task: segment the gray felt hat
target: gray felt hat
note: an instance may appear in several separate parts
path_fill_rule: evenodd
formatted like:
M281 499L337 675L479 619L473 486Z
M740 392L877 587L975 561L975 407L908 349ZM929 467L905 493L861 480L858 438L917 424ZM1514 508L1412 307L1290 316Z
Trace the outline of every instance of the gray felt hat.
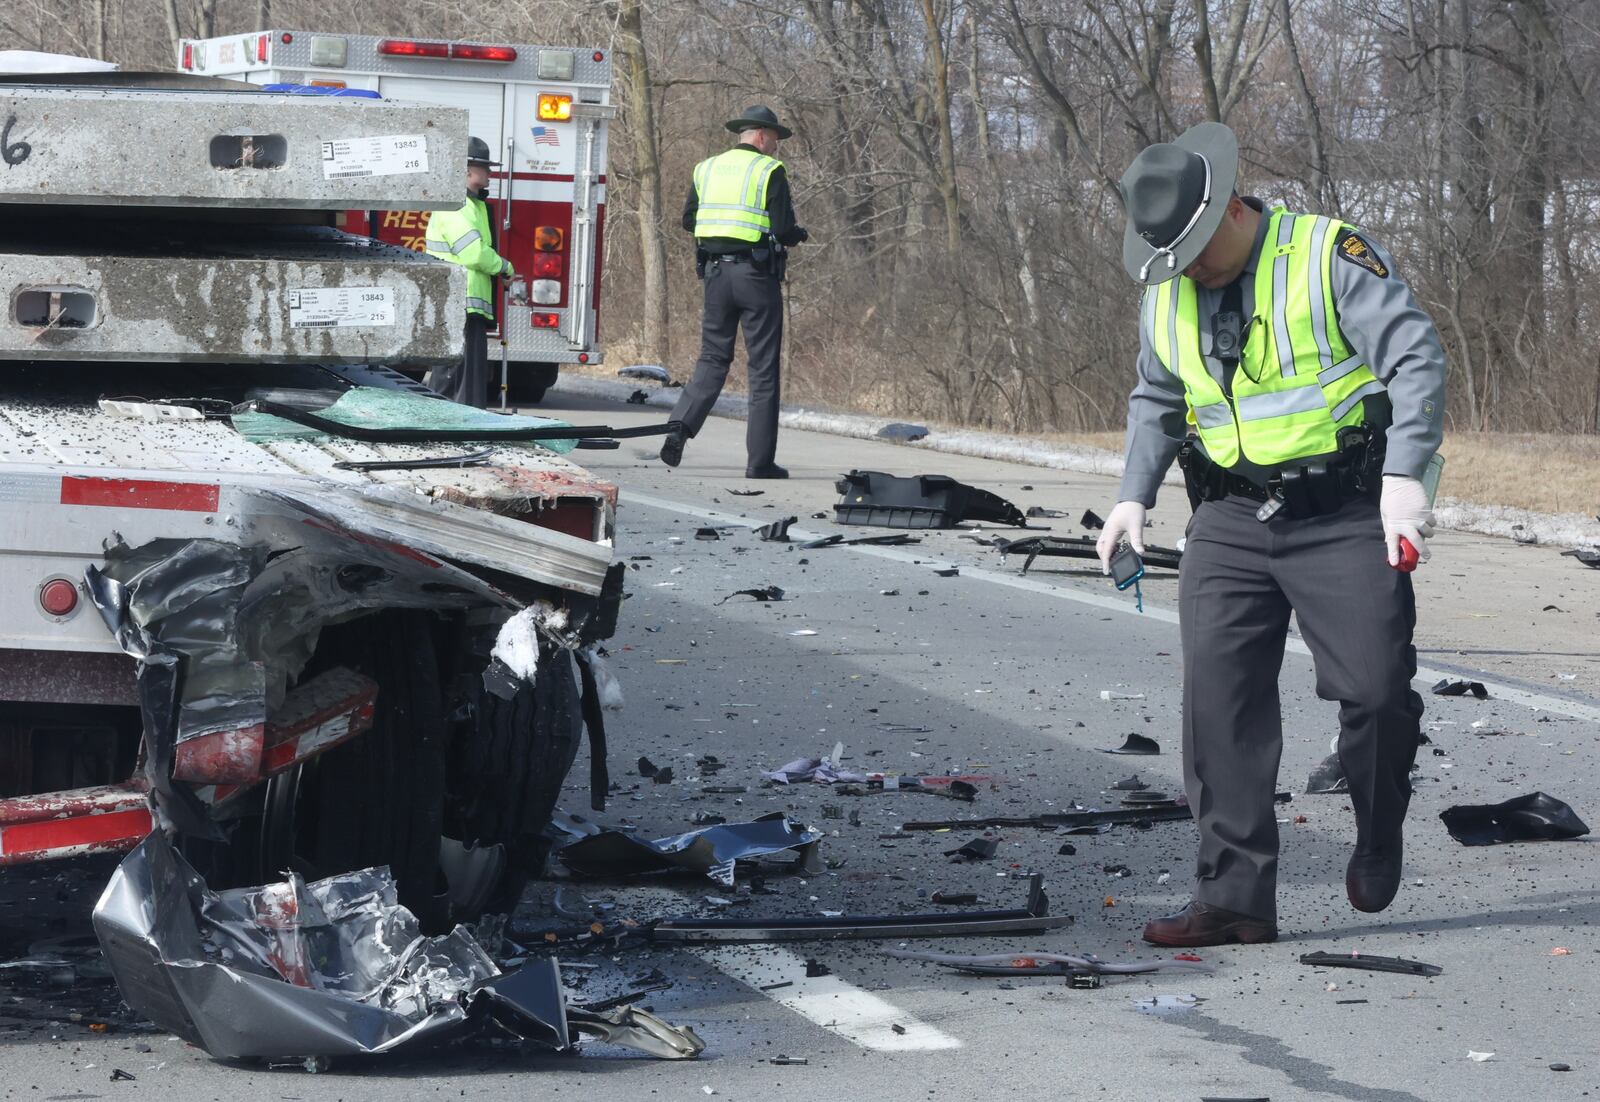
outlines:
M791 138L793 131L780 123L776 114L771 108L763 105L748 107L737 117L725 123L726 129L736 133L749 129L770 129L776 132L780 140Z
M1189 129L1173 142L1150 145L1139 154L1122 177L1119 185L1127 215L1123 252L1124 267L1132 279L1147 286L1160 284L1181 274L1205 248L1221 222L1237 182L1238 146L1234 133L1224 124L1206 121Z

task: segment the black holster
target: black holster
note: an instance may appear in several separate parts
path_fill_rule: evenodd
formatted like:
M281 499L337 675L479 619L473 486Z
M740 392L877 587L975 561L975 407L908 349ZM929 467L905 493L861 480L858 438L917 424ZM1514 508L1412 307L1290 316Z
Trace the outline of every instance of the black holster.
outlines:
M1217 499L1226 495L1226 489L1221 475L1222 469L1208 459L1200 450L1194 438L1185 440L1178 453L1177 461L1184 476L1185 485L1192 511L1196 511L1202 502Z
M709 257L708 252L703 248L697 246L696 251L695 269L698 280L704 281Z

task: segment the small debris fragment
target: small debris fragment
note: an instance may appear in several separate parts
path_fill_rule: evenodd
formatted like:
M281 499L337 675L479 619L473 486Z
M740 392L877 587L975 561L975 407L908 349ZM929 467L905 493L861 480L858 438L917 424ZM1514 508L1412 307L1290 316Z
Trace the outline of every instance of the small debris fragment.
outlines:
M891 1025L891 1029L898 1035L904 1035L907 1031L905 1027L897 1023Z
M1489 695L1487 688L1482 682L1476 681L1442 679L1433 685L1431 691L1433 695L1444 696L1463 696L1469 693L1478 700L1487 699Z
M943 855L959 860L973 861L990 859L994 857L998 849L999 839L994 837L978 837L955 849L945 851Z
M824 977L832 974L830 969L824 964L813 958L808 958L805 962L805 974L807 978L815 978Z
M128 1081L136 1081L136 1076L120 1068L114 1068L109 1076L109 1082Z
M1491 1060L1496 1054L1492 1052L1469 1051L1467 1055L1469 1059L1475 1062L1485 1062Z
M790 527L797 522L798 517L790 516L775 521L756 530L758 537L764 542L791 542L788 534Z
M773 1058L769 1061L772 1065L785 1066L805 1066L809 1063L808 1058L802 1057L790 1057L786 1055L780 1055Z
M701 527L696 529L695 538L702 541L718 541L722 538L720 533L715 527Z
M1568 1064L1561 1062L1549 1063L1549 1070L1556 1072L1570 1072L1572 1068Z
M1108 690L1101 690L1099 696L1102 701L1131 700L1142 700L1146 699L1145 694L1141 693L1130 694Z

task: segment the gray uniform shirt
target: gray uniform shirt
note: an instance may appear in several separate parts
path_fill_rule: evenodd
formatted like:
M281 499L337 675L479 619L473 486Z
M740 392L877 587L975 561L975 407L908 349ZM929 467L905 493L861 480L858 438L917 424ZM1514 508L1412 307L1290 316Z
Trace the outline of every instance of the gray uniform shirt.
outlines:
M1378 394L1365 399L1368 422L1388 426L1384 473L1419 478L1441 442L1446 369L1444 353L1432 319L1419 307L1409 286L1396 273L1391 255L1363 232L1362 237L1386 275L1336 255L1332 265L1332 294L1339 328L1352 349L1387 388L1387 402ZM1129 397L1125 471L1118 498L1153 506L1162 479L1187 435L1185 392L1181 381L1160 362L1142 325L1135 386ZM1212 355L1212 316L1221 309L1224 291L1197 286L1201 349L1208 371L1221 383L1224 364ZM1255 273L1270 219L1262 215L1252 252L1239 278L1246 318L1253 316ZM1263 485L1271 473L1243 459L1232 470ZM1258 212L1264 208L1259 199L1243 199ZM1245 337L1251 340L1258 322Z

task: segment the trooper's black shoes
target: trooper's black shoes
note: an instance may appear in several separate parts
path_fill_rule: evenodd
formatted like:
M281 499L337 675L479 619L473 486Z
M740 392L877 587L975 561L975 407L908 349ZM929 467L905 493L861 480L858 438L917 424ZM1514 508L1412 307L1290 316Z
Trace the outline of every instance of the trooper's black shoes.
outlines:
M670 467L677 467L681 461L686 440L686 435L681 432L674 432L667 435L660 450L660 459Z
M1393 838L1381 846L1355 851L1347 867L1346 882L1348 899L1357 910L1370 913L1380 912L1388 907L1397 893L1401 881L1403 844L1401 833L1397 832Z
M790 476L788 470L774 463L754 468L748 468L745 475L746 479L786 479Z

